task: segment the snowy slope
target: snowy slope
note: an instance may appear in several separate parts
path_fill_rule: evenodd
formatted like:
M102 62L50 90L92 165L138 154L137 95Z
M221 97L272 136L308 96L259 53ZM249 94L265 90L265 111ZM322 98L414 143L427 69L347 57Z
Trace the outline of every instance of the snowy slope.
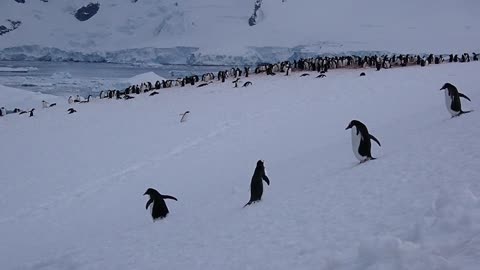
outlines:
M29 91L18 89L13 88L0 85L0 107L5 107L9 109L20 108L24 110L32 108L36 108L41 107L42 100L47 100L52 103L61 102L65 102L65 99L60 97L46 94Z
M419 2L415 0L396 1L392 0L368 0L364 1L348 0L299 0L295 1L263 0L258 14L257 25L249 27L248 20L254 10L254 1L224 0L202 0L167 1L147 0L136 1L96 0L100 5L98 12L86 21L78 21L74 15L77 10L92 1L86 0L62 1L48 1L32 0L22 4L11 1L0 1L0 20L6 27L10 24L6 19L23 22L18 28L0 36L0 48L15 47L27 45L40 45L40 47L22 47L24 52L16 50L1 54L0 58L15 59L24 54L42 59L55 59L63 54L64 60L80 58L84 61L122 61L128 56L129 60L162 63L167 63L166 55L178 57L181 51L186 61L197 63L223 63L233 56L260 61L270 61L267 52L276 51L291 57L294 53L321 53L355 51L382 51L416 53L437 53L468 52L479 49L479 17L480 3L475 0L426 0ZM154 54L152 48L171 48ZM54 51L45 47L57 48L67 52ZM115 57L118 53L124 57ZM158 53L163 56L158 60Z
M66 115L67 104L41 111L33 118L14 115L0 118L0 147L2 154L0 181L0 264L3 269L256 269L357 269L372 270L477 269L480 261L480 188L478 165L480 161L480 117L477 104L480 98L478 62L384 70L377 72L366 70L367 77L359 77L360 70L335 70L323 79L278 76L272 77L251 77L253 87L232 89L230 84L215 84L202 88L181 88L163 91L155 97L141 96L129 101L96 100L88 104L75 105L79 113ZM351 119L361 119L381 142L382 148L374 145L372 151L377 160L359 166L351 150L350 132L344 129ZM264 159L272 185L266 187L263 202L241 209L249 197L249 184L257 159ZM451 120L444 104L444 94L438 90L446 80L454 84L473 101L463 101L464 108L478 111ZM145 206L147 198L141 195L149 187L157 188L160 192L178 197L179 201L167 201L171 214L164 220L153 223ZM179 124L179 113L191 110L191 118L185 123Z

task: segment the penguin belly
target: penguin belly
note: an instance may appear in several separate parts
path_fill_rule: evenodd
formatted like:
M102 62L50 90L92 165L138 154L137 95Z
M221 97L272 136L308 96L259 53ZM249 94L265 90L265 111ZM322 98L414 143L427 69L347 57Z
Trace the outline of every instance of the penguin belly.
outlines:
M455 116L459 114L460 113L453 110L452 109L452 105L454 101L453 97L449 96L448 91L449 90L445 90L445 101L447 109L452 116Z
M357 134L357 130L355 126L354 125L351 129L352 133L352 149L355 156L359 161L361 161L365 160L365 157L362 156L359 151L360 151L360 145L362 137L360 133Z

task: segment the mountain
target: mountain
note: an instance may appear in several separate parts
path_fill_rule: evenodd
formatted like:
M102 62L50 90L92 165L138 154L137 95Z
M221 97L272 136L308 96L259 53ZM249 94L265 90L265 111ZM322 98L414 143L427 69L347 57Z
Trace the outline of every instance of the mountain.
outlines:
M475 12L480 9L480 2L473 0L426 0L419 2L415 0L396 1L392 0L367 0L363 1L349 0L266 0L260 1L248 0L186 0L182 1L164 0L76 0L66 1L28 0L24 1L4 0L0 4L0 48L17 47L17 50L4 52L0 57L5 59L19 53L18 46L33 45L39 46L22 47L25 55L35 55L46 48L55 48L70 53L95 54L107 61L119 61L106 56L107 52L114 55L120 50L133 61L165 62L148 53L151 49L174 50L189 48L182 59L188 59L192 63L213 63L226 61L271 60L270 52L287 57L294 55L340 52L379 51L418 53L429 52L440 53L465 52L479 49L480 37L476 33L480 31L480 19ZM91 61L85 56L81 61ZM253 16L256 23L250 23ZM11 22L16 22L15 30Z

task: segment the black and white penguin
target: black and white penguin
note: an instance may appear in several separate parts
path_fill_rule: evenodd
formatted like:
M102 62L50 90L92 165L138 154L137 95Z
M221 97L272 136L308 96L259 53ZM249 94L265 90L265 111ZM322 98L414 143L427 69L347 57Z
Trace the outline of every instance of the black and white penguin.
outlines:
M254 173L251 180L250 190L251 194L249 202L243 207L245 207L251 204L261 200L263 193L263 181L265 181L269 186L270 182L270 181L265 172L264 162L262 160L258 160L257 163Z
M78 94L75 99L72 101L75 103L80 103L82 99L81 98Z
M42 100L42 108L48 108L50 104L44 100Z
M364 124L357 120L352 120L347 127L346 130L351 129L352 139L352 149L356 158L362 163L366 161L376 159L371 156L371 139L375 141L380 147L381 145L380 143L373 135L369 134L367 127Z
M244 83L242 87L247 87L253 84L251 83L253 82L248 81Z
M160 94L156 91L154 91L148 95L151 96L157 95Z
M35 108L32 108L30 111L29 117L33 117L34 116L33 112L35 111Z
M67 110L68 114L72 114L76 112L77 112L74 108L70 108Z
M74 103L74 100L72 96L69 96L68 100L68 104L70 104Z
M168 215L169 211L164 200L167 199L171 199L177 201L178 201L175 197L167 195L163 195L161 194L156 190L152 188L148 188L144 194L142 195L149 195L150 199L147 201L146 205L146 209L148 209L150 205L150 204L154 203L153 204L151 208L151 215L154 221L159 218L162 219L166 217Z
M79 102L81 103L86 103L90 102L91 95L88 95L87 99L82 101Z
M5 108L3 107L1 107L0 110L0 118L2 116L6 116L7 113Z
M461 107L461 104L460 97L464 98L470 101L472 101L467 96L459 92L455 86L449 83L445 83L441 89L439 90L445 90L445 100L447 109L450 113L452 116L452 118L460 115L462 114L469 113L472 111L463 111Z
M362 76L366 76L365 72L361 72L363 73L360 73L361 78Z
M235 80L231 82L235 84L234 87L235 88L239 87L238 86L238 83L240 79L241 78L238 78Z
M182 116L180 121L181 123L187 121L187 117L190 112L191 111L187 111L182 114L179 115Z
M208 83L202 83L198 85L197 84L197 88L203 87L208 85Z
M322 73L323 74L319 74L318 76L315 77L318 78L325 78L326 76L326 75Z
M302 77L308 76L311 74L308 73L304 73L299 76Z

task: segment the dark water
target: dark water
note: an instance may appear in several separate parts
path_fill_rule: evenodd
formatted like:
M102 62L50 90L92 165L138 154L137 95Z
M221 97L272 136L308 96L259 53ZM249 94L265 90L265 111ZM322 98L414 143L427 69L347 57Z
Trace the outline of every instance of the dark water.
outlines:
M17 61L0 61L0 70L3 67L20 68L28 68L28 72L0 72L0 84L30 91L62 96L66 96L79 94L85 96L91 93L123 86L120 82L124 79L148 72L154 72L159 75L168 79L176 78L194 74L202 74L206 72L217 72L228 67L216 66L198 66L176 65L138 66L122 64L98 63L53 62Z

